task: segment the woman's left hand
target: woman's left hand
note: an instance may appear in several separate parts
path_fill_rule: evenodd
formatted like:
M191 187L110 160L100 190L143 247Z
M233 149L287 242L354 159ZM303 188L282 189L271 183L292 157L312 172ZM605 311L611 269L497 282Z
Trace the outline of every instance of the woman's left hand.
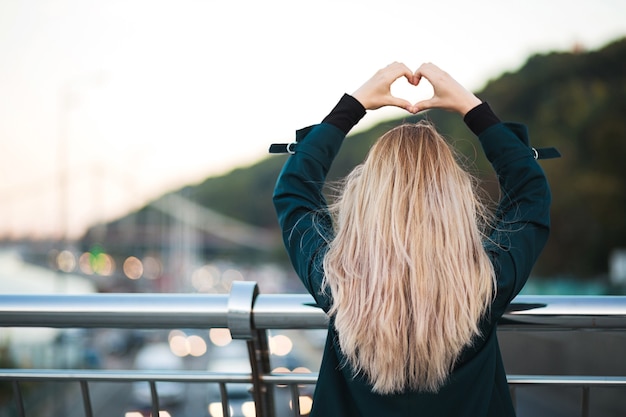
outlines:
M410 112L413 110L413 105L406 100L398 98L392 95L391 90L391 85L399 78L403 76L407 79L410 84L417 85L419 79L404 63L395 62L379 70L366 82L351 95L360 102L366 110L374 110L386 106L394 106L402 108Z

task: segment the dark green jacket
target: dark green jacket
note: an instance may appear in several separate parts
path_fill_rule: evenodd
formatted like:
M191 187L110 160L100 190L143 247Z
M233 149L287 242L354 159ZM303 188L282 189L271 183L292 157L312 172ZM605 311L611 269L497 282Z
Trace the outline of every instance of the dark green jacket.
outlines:
M480 323L483 337L463 352L446 385L436 394L413 392L390 395L375 395L363 379L356 377L348 366L342 366L345 362L331 321L314 397L312 417L355 416L397 417L418 416L514 416L514 412L496 334L496 323L512 300L524 285L549 235L549 209L551 197L548 183L529 146L526 129L523 125L499 123L488 128L478 138L499 179L503 197L498 208L498 223L485 247L491 258L497 275L497 295L488 314ZM274 202L287 251L298 276L322 309L328 311L333 296L320 291L323 277L322 260L333 233L322 190L328 170L344 139L344 133L333 125L322 123L297 132L296 152L288 158L278 179L274 194Z

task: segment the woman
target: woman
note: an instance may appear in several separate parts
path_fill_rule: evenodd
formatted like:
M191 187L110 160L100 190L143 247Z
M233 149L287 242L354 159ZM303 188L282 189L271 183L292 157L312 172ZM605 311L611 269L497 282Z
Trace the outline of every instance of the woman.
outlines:
M522 125L501 123L491 109L437 66L425 63L414 73L401 63L393 63L377 73L352 95L345 95L322 123L297 132L296 142L286 147L291 154L278 178L273 199L288 254L302 282L331 319L311 416L511 416L515 415L496 336L496 324L513 298L519 293L548 237L550 196L548 184ZM476 196L473 178L459 166L450 147L430 124L402 125L387 132L372 147L365 161L347 177L335 204L328 208L322 192L327 172L347 133L368 111L391 105L415 113L435 107L457 112L477 136L500 181L502 200L491 222ZM390 94L391 83L403 76L414 86L424 77L433 85L434 97L413 105Z

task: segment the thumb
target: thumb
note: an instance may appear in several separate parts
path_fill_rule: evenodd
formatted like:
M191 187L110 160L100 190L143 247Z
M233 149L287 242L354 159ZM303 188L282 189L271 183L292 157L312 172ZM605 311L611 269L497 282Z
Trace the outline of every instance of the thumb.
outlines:
M409 101L392 96L388 96L388 104L397 107L402 108L410 112L412 111L413 106Z
M436 97L432 97L432 98L420 101L414 104L412 107L413 112L416 113L426 110L432 109L438 107L438 101Z

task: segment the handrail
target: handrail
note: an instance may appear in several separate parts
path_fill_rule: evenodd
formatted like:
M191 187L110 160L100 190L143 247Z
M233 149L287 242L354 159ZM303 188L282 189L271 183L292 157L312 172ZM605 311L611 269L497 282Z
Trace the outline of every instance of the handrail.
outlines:
M194 383L253 383L251 373L188 371L150 371L128 370L89 370L77 369L73 370L61 369L2 369L0 373L0 380L27 381L45 380L58 381L122 382L155 381L160 381ZM507 382L511 385L544 385L578 387L588 386L605 387L626 387L626 378L621 376L557 375L518 375L507 375ZM273 373L263 376L263 382L274 384L316 384L318 377L317 371L304 374L282 373Z
M246 316L245 311L233 309L232 305L250 308L249 317L251 327L258 329L317 329L327 327L327 317L309 294L257 294L248 290L241 291L241 282L235 282L231 294L118 294L44 295L0 294L0 326L71 328L75 327L90 328L100 327L161 329L182 327L189 328L231 328L234 322L239 327ZM554 330L585 329L626 330L626 296L517 296L499 322L500 329L531 329ZM254 297L254 299L235 300L235 297Z
M267 329L321 329L327 326L328 318L309 294L259 294L256 282L234 282L230 294L44 294L0 294L0 327L105 328L162 329L187 328L229 328L233 337L246 340L252 372L248 374L199 372L165 372L106 370L37 370L1 369L0 381L12 381L15 393L14 397L19 415L25 417L20 381L54 380L80 382L83 393L85 415L92 416L88 382L101 381L149 381L152 394L152 414L158 415L159 405L155 381L204 382L220 383L223 409L227 411L228 399L224 387L225 383L252 383L257 416L274 416L272 385L286 385L290 387L295 416L299 416L298 399L298 384L316 384L317 374L274 374L269 369ZM517 296L499 322L499 330L626 330L626 296ZM516 386L535 385L569 386L582 388L582 416L588 416L590 387L626 387L626 377L585 376L507 375L513 394Z

